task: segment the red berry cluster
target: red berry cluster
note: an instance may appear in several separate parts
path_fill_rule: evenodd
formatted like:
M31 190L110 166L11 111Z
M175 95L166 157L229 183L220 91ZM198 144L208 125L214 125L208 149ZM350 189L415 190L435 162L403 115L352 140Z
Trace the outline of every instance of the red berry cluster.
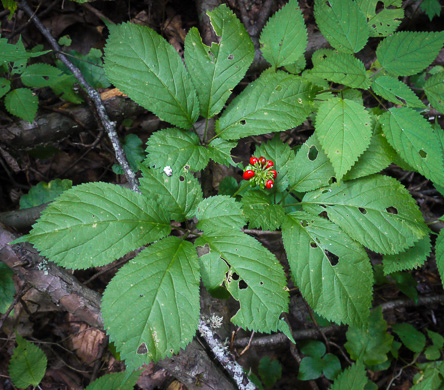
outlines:
M271 169L274 165L273 161L267 160L262 156L258 158L254 156L250 158L250 164L245 169L243 175L243 180L249 180L252 186L258 185L262 188L272 189L274 183L274 179L276 178L277 174L276 170Z

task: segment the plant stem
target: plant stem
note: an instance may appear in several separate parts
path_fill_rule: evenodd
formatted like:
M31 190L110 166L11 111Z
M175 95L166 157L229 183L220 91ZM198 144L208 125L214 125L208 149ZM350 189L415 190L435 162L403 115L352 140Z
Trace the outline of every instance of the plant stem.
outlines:
M251 183L248 182L246 183L237 190L231 197L234 197L243 190Z
M203 143L205 146L206 142L207 132L209 120L207 118L205 122L205 127L203 139Z

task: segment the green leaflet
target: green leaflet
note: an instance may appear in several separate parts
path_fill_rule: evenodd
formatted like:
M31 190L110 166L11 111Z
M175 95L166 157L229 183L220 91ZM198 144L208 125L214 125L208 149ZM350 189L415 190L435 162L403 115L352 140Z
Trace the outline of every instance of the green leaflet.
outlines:
M208 152L206 148L200 145L199 137L194 133L176 128L168 128L156 132L149 137L146 152L149 154L143 164L148 167L151 166L162 169L168 165L174 170L180 170L187 164L191 171L198 171L204 169L208 163L209 159Z
M108 78L113 84L137 103L156 114L161 119L188 130L199 117L199 103L190 77L178 53L166 40L154 31L145 26L128 23L119 25L109 25L110 33L105 49L105 70Z
M152 360L156 362L177 352L191 341L195 334L199 318L199 284L200 278L198 257L192 244L177 237L170 236L149 246L127 264L122 267L108 285L104 293L102 303L102 313L106 329L129 369L135 369Z
M359 327L365 325L368 319L372 296L373 275L370 261L363 247L346 234L335 224L323 218L302 212L295 212L288 215L282 227L283 242L293 276L303 296L316 312L329 320ZM331 256L338 260L336 264L332 265Z
M359 359L367 366L376 365L384 362L388 360L387 354L390 352L392 346L393 338L394 337L387 332L387 322L384 320L381 307L376 307L371 313L369 319L368 326L364 328L349 327L346 334L347 341L344 345L351 358L356 361Z
M0 313L5 313L13 302L15 291L14 281L12 278L13 272L7 265L2 262L0 265Z
M313 97L311 85L300 78L280 71L276 73L265 70L258 79L251 83L232 101L216 123L216 133L225 139L237 139L251 135L257 135L266 133L283 131L301 124L313 110L312 103Z
M20 201L20 209L24 209L33 207L38 206L51 201L55 199L66 190L70 189L72 186L72 181L67 179L62 180L60 179L50 180L49 184L45 182L40 182L36 185L31 188L28 194L21 196Z
M417 112L415 110L405 107L392 108L380 117L380 121L382 125L382 130L390 144L404 161L427 178L439 185L444 185L444 168L443 151L438 137L430 123Z
M279 134L275 134L272 140L262 144L254 150L257 157L263 156L268 160L275 162L273 167L277 172L277 176L274 185L278 191L283 191L287 188L288 184L295 172L294 160L295 156L294 151L286 144L281 141Z
M279 229L285 217L285 213L283 207L277 204L273 204L268 195L261 191L257 190L250 190L243 196L242 200L243 210L249 221L249 228L261 228L264 230L268 230L273 231Z
M197 228L206 232L217 231L221 229L229 229L240 230L246 223L246 219L239 202L228 196L222 196L217 196L209 197L201 201L197 207L197 211L196 216L198 220Z
M336 174L337 180L341 181L343 177L355 163L360 155L368 148L372 135L372 130L370 117L364 106L347 99L334 98L321 103L317 112L315 125L316 129L316 135L323 149L329 158L332 164Z
M304 210L317 215L323 211L327 212L329 219L340 227L353 238L368 248L376 252L384 254L396 254L410 247L429 232L424 222L422 215L414 200L406 189L395 178L379 175L373 175L351 181L344 182L339 185L335 184L306 194L302 201Z
M45 374L47 366L47 359L45 353L36 345L26 340L19 335L17 335L16 340L18 345L15 349L11 358L8 371L14 386L24 389L29 387L31 385L34 387L38 386Z
M35 52L26 51L20 37L18 42L14 45L15 44L9 44L7 38L0 38L0 54L1 52L0 64L29 59L27 58L37 57L45 54L51 52L51 50Z
M356 363L346 369L341 373L337 377L332 385L331 390L364 390L365 386L368 381L365 368L362 363Z
M396 159L396 153L387 141L386 137L382 134L380 125L376 120L375 129L368 148L364 152L348 173L344 176L343 180L351 180L377 173L386 168Z
M244 26L227 6L224 4L207 13L216 34L220 37L220 43L214 43L209 47L203 44L197 28L192 28L187 35L185 41L185 60L200 102L200 113L206 118L210 118L219 113L222 109L233 89L245 75L254 58L254 46Z
M428 99L431 105L437 110L442 113L444 113L444 72L440 72L432 76L425 82L424 89L426 93Z
M419 73L432 63L438 54L442 47L444 42L444 32L410 32L404 31L395 33L381 41L376 51L377 57L382 67L389 73L394 76L407 76Z
M203 197L201 188L197 179L185 169L181 170L173 170L172 176L167 176L166 173L159 169L147 169L142 167L143 178L140 181L142 193L147 197L154 198L159 206L168 212L173 220L181 222L193 217L195 214L197 206Z
M140 375L141 375L142 371L136 371L132 372L129 378L127 378L128 373L125 371L123 372L117 372L103 375L103 376L95 380L84 389L87 390L101 390L105 389L110 390L133 390Z
M421 239L413 246L406 251L395 255L387 255L383 257L384 274L386 275L394 272L412 269L417 268L421 266L426 262L427 258L430 254L431 250L431 240L428 234Z
M350 54L359 52L366 44L369 37L369 30L366 18L357 5L355 1L349 0L320 0L315 0L315 7L314 12L317 24L322 34L333 47L339 51Z
M351 54L339 53L329 49L320 49L314 53L312 59L314 67L311 71L312 75L354 88L368 89L371 83L368 77L363 63Z
M240 304L240 309L231 320L236 325L246 329L268 333L282 328L282 322L279 318L282 313L288 311L288 293L285 286L285 276L282 267L274 255L253 238L241 232L221 229L222 230L206 233L196 240L195 245L202 246L209 245L210 253L216 253L228 263L230 267L229 278L226 283L226 287L232 295Z
M444 287L444 230L440 230L439 234L436 241L435 250L435 254L437 267L438 269L442 284Z
M402 0L355 0L358 6L364 14L366 18L368 26L370 30L370 37L384 37L396 31L404 16L404 10L402 7ZM379 7L382 2L383 8ZM378 12L375 11L378 7Z
M139 170L138 165L145 159L146 155L142 145L144 144L141 139L135 134L127 134L122 143L123 149L127 157L130 167L136 172ZM121 166L115 163L112 168L113 172L117 174L123 175L124 172Z
M37 88L41 88L49 86L53 83L56 82L63 73L63 71L53 66L47 64L41 63L36 63L38 64L33 64L26 67L21 75L21 80L25 86Z
M5 78L1 77L0 80L0 98L4 96L10 90L11 86L11 82Z
M5 102L5 107L9 113L29 122L32 123L34 119L38 109L38 97L30 89L24 88L18 88L9 92L5 97L4 104Z
M437 361L435 362L430 362L424 363L423 368L423 373L419 378L417 383L411 387L411 390L439 390L440 387L442 387L443 381L442 381L444 369L444 361Z
M236 142L232 142L224 140L220 138L216 138L208 144L207 148L209 156L214 162L224 165L228 167L237 165L233 160L231 154L231 150L236 146Z
M18 239L15 243L26 241L30 242L39 250L42 255L64 267L74 269L81 269L108 264L132 250L159 239L169 234L171 230L169 219L158 205L139 194L116 185L105 183L87 183L72 188L61 195L43 211L41 216L29 234Z
M387 100L396 104L401 105L405 105L409 107L418 108L425 108L425 106L412 90L405 84L396 78L389 76L381 76L376 79L372 84L372 88L375 93Z
M301 147L297 153L294 162L294 175L290 184L291 189L298 192L308 192L329 184L329 182L335 174L333 167L327 156L322 149L320 144L315 134L313 134Z
M222 285L226 279L226 275L229 271L229 267L225 261L220 258L219 254L212 252L208 253L199 257L200 269L202 281L205 287L214 297L223 298L229 298L230 296L226 289Z
M413 352L417 353L421 353L424 349L426 344L426 338L424 334L420 331L416 330L414 326L408 323L399 323L392 325L393 331L399 336L403 344L409 349Z
M421 9L428 17L431 21L435 16L439 16L441 12L441 5L439 1L440 0L425 0L421 2L420 7Z
M261 51L264 57L269 63L276 68L297 63L304 53L306 48L308 39L303 17L299 8L297 0L291 0L285 5L269 19L266 25L263 29L260 37Z

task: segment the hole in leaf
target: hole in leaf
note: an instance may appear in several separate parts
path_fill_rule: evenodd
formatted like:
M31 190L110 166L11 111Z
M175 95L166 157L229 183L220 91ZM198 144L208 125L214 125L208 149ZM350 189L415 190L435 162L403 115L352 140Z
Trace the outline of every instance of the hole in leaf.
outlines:
M301 226L306 227L308 226L308 221L304 220L303 220L301 221L300 222Z
M323 189L321 193L324 194L329 192L329 190L328 189L324 189L324 191Z
M264 282L261 281L260 284L261 286L264 285Z
M335 177L331 177L329 180L329 183L330 185L337 182L337 179Z
M313 248L317 248L318 247L316 243L312 241L311 243L310 241L310 246Z
M308 153L308 157L310 161L315 161L319 152L315 145L311 146Z
M275 88L276 91L280 92L282 90L282 86L281 85L277 85Z
M328 219L328 215L326 211L323 211L317 215L321 216L320 217Z
M325 53L323 56L322 54L322 59L326 59L327 57L327 56Z
M367 214L367 210L364 208L359 207L359 211L362 212L360 213L364 215Z
M235 280L239 280L239 275L235 273L232 274L232 279Z
M49 76L43 76L44 81L45 80L49 80Z
M142 298L145 296L142 294L140 294L139 297Z
M386 210L387 212L395 215L398 214L398 210L394 207L388 207Z
M419 154L421 158L425 158L427 157L427 153L423 150L421 149L419 152Z
M239 283L239 289L246 289L248 288L248 284L243 280L242 279Z
M189 170L190 168L190 166L189 165L185 165L184 168L185 170Z
M395 95L397 99L401 102L402 102L402 104L406 105L407 103L402 97Z
M332 253L326 250L325 249L325 253L327 257L330 262L331 265L333 266L337 265L339 261L339 257Z
M182 183L185 179L183 176L180 176L179 179Z
M241 119L240 124L244 126L245 124L246 126L246 120L242 120Z
M326 205L321 205L319 206L325 209L327 208Z
M230 54L228 57L229 61L230 60L234 59L234 55Z
M142 355L143 355L147 354L148 350L146 344L147 343L143 343L138 347L137 352L137 354Z

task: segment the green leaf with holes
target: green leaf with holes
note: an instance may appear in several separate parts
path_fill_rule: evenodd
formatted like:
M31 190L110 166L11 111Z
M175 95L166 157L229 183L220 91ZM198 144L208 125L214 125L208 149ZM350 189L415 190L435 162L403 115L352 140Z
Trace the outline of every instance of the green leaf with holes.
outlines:
M318 77L354 88L368 89L371 83L368 77L363 63L352 55L344 53L339 53L329 49L320 49L314 53L312 59L314 67L311 71L311 75Z
M193 171L199 171L205 168L209 161L208 152L206 148L200 145L199 137L194 133L176 128L169 128L160 130L151 135L147 143L147 147L146 151L148 154L144 164L146 167L153 166L164 169L163 168L169 165L174 171L181 170L186 164Z
M328 184L331 179L335 174L332 164L323 150L315 134L314 134L304 143L298 151L294 160L294 164L292 181L290 181L290 188L298 192L305 192L312 191Z
M161 208L155 203L142 195L116 185L105 183L87 183L72 188L61 195L43 211L41 216L29 234L18 239L14 243L26 241L32 243L40 252L44 256L62 266L73 269L82 269L90 267L102 266L112 262L130 251L168 235L171 230L170 221Z
M427 120L420 115L417 111L406 107L392 108L380 117L380 121L382 125L382 131L391 145L399 155L407 164L432 181L439 185L444 185L444 163L442 146L434 129Z
M431 76L426 82L425 81L424 90L431 105L437 110L442 113L444 113L444 71Z
M316 19L316 22L322 34L333 47L339 51L350 54L359 52L365 45L369 37L369 30L366 19L354 0L315 0L314 14Z
M346 233L366 247L376 252L384 254L396 254L412 246L429 232L424 222L423 217L416 203L404 186L395 179L390 177L379 175L373 175L366 177L333 185L306 194L302 200L303 209L315 215L325 211L331 221L340 226Z
M246 218L242 210L240 203L231 197L218 195L218 196L209 197L200 202L197 208L196 216L198 220L197 228L206 232L223 229L232 229L240 231L242 227L246 224Z
M24 88L17 88L10 92L5 96L4 104L6 109L9 113L27 121L32 123L36 115L38 107L38 98L30 89Z
M129 23L118 25L109 25L110 33L105 49L105 61L104 65L107 77L116 87L137 103L156 114L161 119L171 123L176 126L189 129L199 117L199 104L195 90L190 77L178 53L164 38L148 27Z
M276 68L297 63L304 53L307 45L307 32L302 14L297 0L291 0L271 17L263 29L260 37L261 51L264 57L270 64Z
M347 99L333 98L320 104L316 118L315 124L316 130L316 135L325 152L333 165L336 175L338 181L342 180L343 176L348 172L362 154L369 146L372 135L372 129L370 116L363 105Z
M282 227L282 233L285 251L286 251L292 274L303 296L314 310L320 315L331 321L361 327L367 323L372 297L373 274L370 261L363 247L351 238L336 225L326 219L303 212L295 212L288 215Z
M401 22L404 17L404 11L402 7L402 0L356 0L357 5L361 10L366 18L368 27L370 28L370 37L383 37L387 36L395 31L401 23Z
M26 67L21 75L21 79L24 85L29 87L40 88L46 87L58 81L59 77L63 74L62 70L56 68L56 67L47 64L40 63L36 64L33 64Z
M393 34L380 42L376 51L377 58L384 69L390 74L394 76L407 76L419 73L432 63L442 48L444 41L444 32L412 32L404 31Z
M287 324L279 319L280 315L288 310L288 293L286 289L286 281L284 272L281 265L274 255L253 238L239 231L220 229L221 230L204 234L196 240L195 246L202 246L209 245L210 253L216 253L227 262L230 267L228 280L225 284L229 292L240 303L240 309L231 320L234 324L243 328L260 332L268 332L280 330Z
M37 387L45 375L47 365L47 359L45 353L36 345L26 340L19 335L16 336L17 345L11 358L8 371L14 386L24 389L30 386Z
M95 380L86 387L85 390L101 390L105 389L110 390L133 390L140 375L141 375L142 371L133 371L128 378L128 374L125 370L124 372L117 372L106 374Z
M400 105L406 105L407 107L420 108L425 108L425 106L412 90L405 84L396 78L389 76L381 76L376 79L372 84L372 88L375 93L387 100L393 103Z
M281 71L275 73L271 71L264 71L258 79L251 83L232 101L216 123L216 131L219 136L225 139L232 140L254 135L287 130L301 124L313 110L312 102L314 97L311 85L298 76L291 75Z
M254 46L244 26L227 6L223 4L208 13L212 27L219 38L219 43L212 43L210 48L203 43L196 27L191 28L185 39L185 60L199 99L201 115L206 118L211 118L222 110L233 89L242 79L254 59Z
M178 352L190 342L194 336L198 325L200 307L199 302L199 286L200 278L199 263L195 248L191 243L176 237L170 236L151 245L122 267L108 285L102 298L102 313L105 325L112 341L130 369L135 369L151 361L157 362Z
M242 198L242 207L245 214L249 221L249 228L255 228L273 231L279 228L284 220L285 214L283 207L277 204L274 204L269 195L259 190L249 190Z
M196 212L197 206L203 197L201 188L197 179L185 169L181 170L173 170L172 176L167 176L167 174L159 169L149 169L142 167L142 172L143 176L140 180L141 188L142 193L148 198L153 198L161 208L170 214L171 219L181 222L193 217Z

